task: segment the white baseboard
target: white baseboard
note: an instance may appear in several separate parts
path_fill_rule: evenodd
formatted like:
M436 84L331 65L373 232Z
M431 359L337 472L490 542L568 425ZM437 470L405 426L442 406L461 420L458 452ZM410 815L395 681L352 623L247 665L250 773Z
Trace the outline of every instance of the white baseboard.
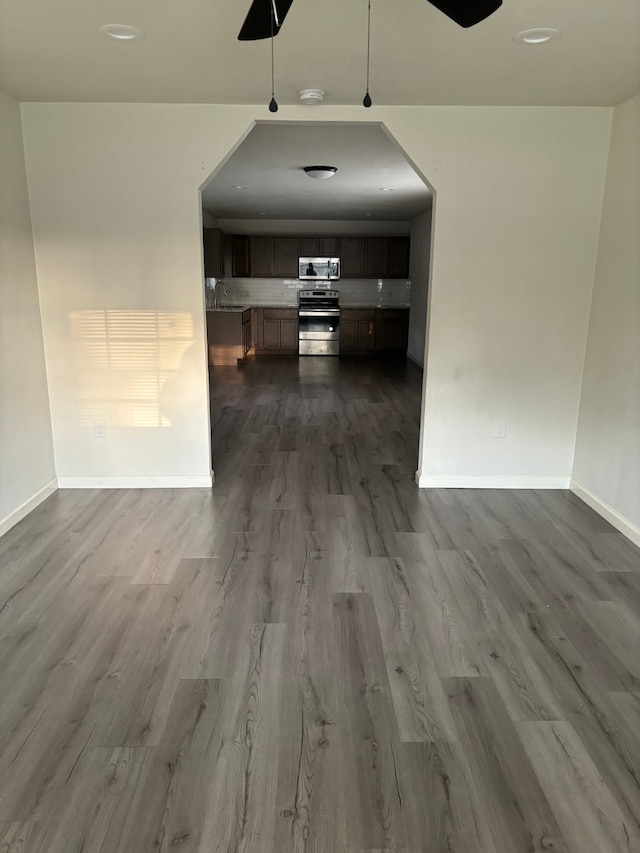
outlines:
M62 489L144 489L161 488L165 489L182 488L212 488L213 475L198 475L176 476L152 475L145 476L87 477L68 476L58 477L58 486Z
M419 488L438 488L501 489L569 489L570 477L546 477L501 475L495 476L426 475L416 472L415 479Z
M610 523L614 527L628 538L636 545L640 547L640 528L633 523L608 504L593 494L571 478L570 487L571 491Z
M58 484L55 478L50 481L33 495L10 513L4 518L0 520L0 537L20 521L41 503L58 489Z

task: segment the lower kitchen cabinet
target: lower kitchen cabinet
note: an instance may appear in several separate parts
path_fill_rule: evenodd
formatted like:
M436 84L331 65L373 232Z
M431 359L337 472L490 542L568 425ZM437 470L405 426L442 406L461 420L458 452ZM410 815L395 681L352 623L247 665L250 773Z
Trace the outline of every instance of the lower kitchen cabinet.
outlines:
M376 341L376 348L384 350L397 350L406 351L408 343L409 309L391 309L383 308L377 310Z
M298 351L298 308L252 308L253 346L257 352L280 354L292 354Z
M340 349L341 353L370 353L375 350L396 350L406 352L408 341L409 308L343 308L341 312L341 338Z
M241 311L207 310L206 315L207 329L208 359L209 365L235 365L244 358L251 347L251 309Z
M341 313L340 352L348 353L365 352L373 351L375 347L375 309L343 309Z
M230 364L244 357L250 349L256 354L295 355L298 351L298 309L294 307L253 307L241 313L217 312L206 312L209 331L210 364ZM371 354L377 351L393 351L406 352L408 340L409 308L343 308L341 313L340 354Z
M252 310L247 308L242 314L242 349L243 357L246 356L249 351L252 347L252 326L251 324Z

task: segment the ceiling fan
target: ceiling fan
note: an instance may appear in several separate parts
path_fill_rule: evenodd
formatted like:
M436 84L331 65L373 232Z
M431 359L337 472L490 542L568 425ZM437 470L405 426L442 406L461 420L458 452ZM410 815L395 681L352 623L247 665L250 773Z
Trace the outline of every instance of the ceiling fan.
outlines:
M265 39L277 35L294 0L252 0L248 13L238 36L239 40L247 41ZM464 28L471 27L485 19L495 12L502 4L502 0L427 0L452 20Z

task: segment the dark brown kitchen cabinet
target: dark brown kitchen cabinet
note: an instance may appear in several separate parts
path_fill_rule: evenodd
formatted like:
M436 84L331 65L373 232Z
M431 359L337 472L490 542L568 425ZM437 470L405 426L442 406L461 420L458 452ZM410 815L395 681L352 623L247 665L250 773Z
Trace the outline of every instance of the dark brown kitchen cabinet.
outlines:
M232 277L234 274L234 236L230 234L222 234L222 267L221 272L223 277Z
M410 265L410 236L395 236L386 238L386 276L389 278L401 278L405 279L409 277Z
M298 278L298 241L296 237L277 237L260 235L250 237L251 271L252 277Z
M383 279L396 278L408 278L409 274L410 246L410 238L407 236L365 237L364 258L364 278L375 278Z
M274 238L265 236L251 236L250 241L251 273L252 277L269 277L273 276L274 262Z
M387 277L387 237L367 237L364 242L364 277L369 279L374 278L381 278L383 279Z
M252 328L251 324L252 312L251 308L242 312L242 353L243 357L246 356L249 351L252 347Z
M281 337L280 333L281 325L281 321L275 318L263 315L263 345L265 349L280 349L281 345Z
M253 338L254 346L258 352L262 351L271 353L288 354L296 353L298 348L298 313L296 308L259 308L253 309L252 323L260 328L253 329Z
M298 348L298 321L297 310L294 310L291 317L281 319L280 340L281 348L287 350L296 351Z
M405 278L409 277L410 238L406 236L355 237L341 238L341 277L348 278L384 279L393 278Z
M207 251L205 247L205 270L207 276L224 276L294 279L298 277L298 257L339 257L341 261L341 277L347 279L405 279L409 277L410 237L403 236L342 237L253 235L221 235L221 272L209 272L216 268L207 264ZM205 234L205 246L210 235Z
M365 239L361 237L348 237L341 240L341 277L346 278L364 278L364 251Z
M340 353L364 353L373 351L375 347L376 309L361 309L343 308L341 312Z
M244 235L232 235L232 275L235 277L249 277L251 274L251 263L249 237Z
M341 308L341 329L340 352L365 354L378 350L388 350L407 351L409 308Z
M335 237L311 237L301 236L299 239L299 255L303 257L340 257L340 239Z
M222 243L223 237L221 230L217 228L210 228L208 227L203 229L204 274L206 278L220 278L223 274L223 247Z
M382 350L391 350L406 351L408 342L409 308L382 308L376 310L376 348Z
M206 316L209 365L235 365L246 356L251 347L251 309L229 312L217 310L207 310Z
M254 350L261 350L263 347L263 308L253 307L251 309L251 345Z
M284 278L298 278L298 239L295 237L276 237L274 243L274 276Z

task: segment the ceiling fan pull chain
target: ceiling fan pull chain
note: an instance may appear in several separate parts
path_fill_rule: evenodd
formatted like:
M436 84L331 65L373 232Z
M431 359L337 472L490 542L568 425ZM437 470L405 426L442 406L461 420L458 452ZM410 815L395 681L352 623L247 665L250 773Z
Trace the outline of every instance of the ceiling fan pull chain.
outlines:
M275 96L275 86L274 63L274 19L276 15L275 0L272 0L271 5L271 99L269 105L269 111L273 113L278 112L278 105Z
M363 106L367 108L371 107L372 101L369 92L370 62L371 27L371 0L368 0L368 15L367 38L367 52L366 75L366 93L363 102Z

